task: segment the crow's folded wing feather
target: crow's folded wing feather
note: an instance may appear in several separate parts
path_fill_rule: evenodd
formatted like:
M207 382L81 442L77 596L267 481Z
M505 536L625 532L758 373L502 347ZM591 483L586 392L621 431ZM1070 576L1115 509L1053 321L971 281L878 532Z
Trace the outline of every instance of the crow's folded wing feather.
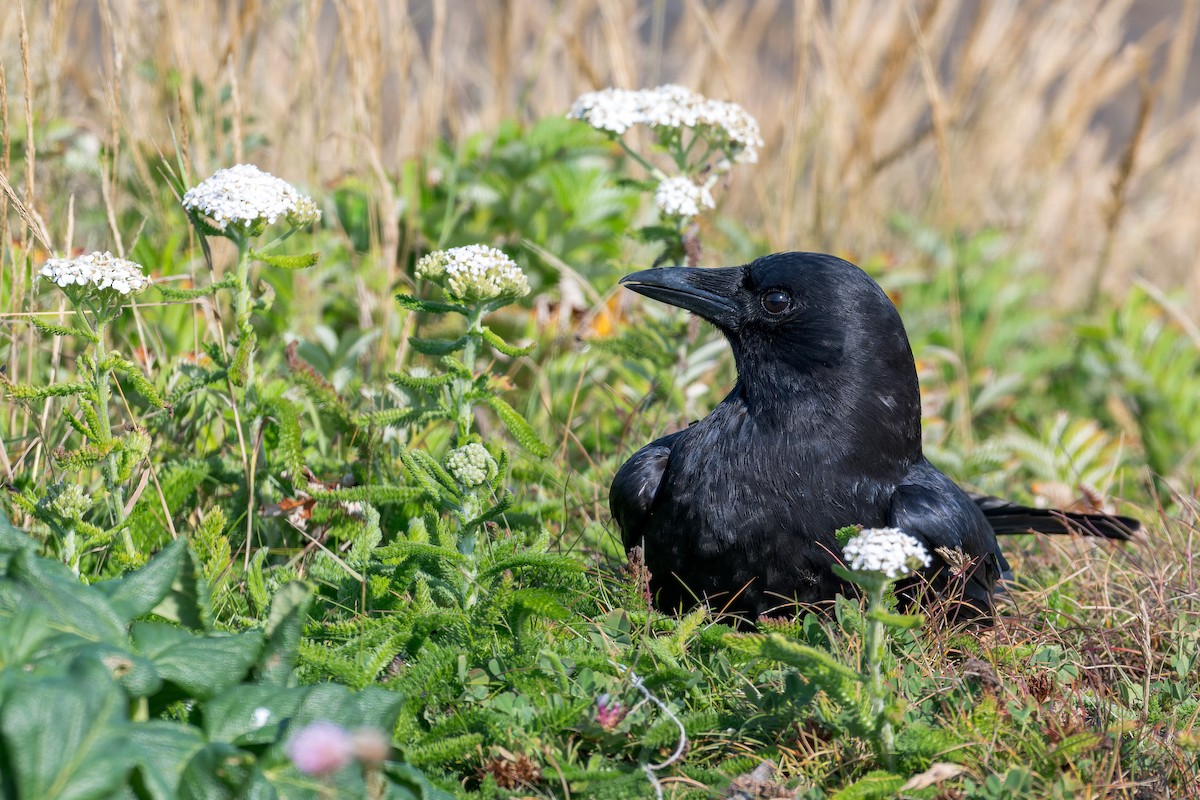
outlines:
M967 579L963 587L964 599L983 612L990 609L993 588L998 578L1009 571L1009 567L998 547L993 533L982 511L960 487L923 459L913 467L893 495L888 517L889 523L920 540L930 550L934 568L958 570L969 559Z
M639 544L642 536L641 532L650 516L652 507L668 465L673 441L685 430L657 440L642 448L623 465L615 476L610 489L610 511L621 531L623 544L627 550Z

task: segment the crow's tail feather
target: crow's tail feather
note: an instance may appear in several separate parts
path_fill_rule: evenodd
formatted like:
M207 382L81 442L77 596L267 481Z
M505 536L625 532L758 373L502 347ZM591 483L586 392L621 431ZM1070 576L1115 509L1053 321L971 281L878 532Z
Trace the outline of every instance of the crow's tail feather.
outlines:
M1118 540L1129 540L1142 529L1138 520L1123 516L1070 512L1053 509L1041 509L1022 506L994 497L971 495L973 499L983 512L989 523L997 535L1019 534L1033 532L1048 534L1080 534Z

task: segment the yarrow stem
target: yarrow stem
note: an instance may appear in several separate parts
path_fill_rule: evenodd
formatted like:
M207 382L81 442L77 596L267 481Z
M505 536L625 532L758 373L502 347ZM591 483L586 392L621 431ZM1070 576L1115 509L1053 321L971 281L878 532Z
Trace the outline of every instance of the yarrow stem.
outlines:
M865 655L870 718L878 723L878 747L886 767L890 770L894 765L895 744L892 723L885 713L886 690L884 684L882 670L886 644L883 621L876 615L870 615L871 610L884 610L884 595L888 582L880 581L867 589L867 604L868 612L865 647Z
M124 494L121 463L130 457L114 439L109 412L114 364L106 347L107 325L120 316L129 297L144 290L151 282L140 265L107 252L94 252L74 258L52 258L45 263L39 273L41 278L52 282L62 290L72 304L83 331L94 348L90 355L85 348L77 360L91 390L80 396L80 402L89 404L92 410L84 416L95 421L87 430L91 444L105 454L100 460L100 472L105 485L110 525L119 528L126 555L133 561L138 553L128 528L124 524Z
M892 722L887 713L888 690L883 680L883 664L886 654L887 642L885 619L900 627L920 625L920 618L890 614L885 598L888 587L897 580L931 563L930 555L922 543L897 528L865 529L849 539L842 549L848 569L839 573L863 588L866 598L866 633L861 669L867 700L868 719L875 725L875 745L878 756L889 770L895 765L895 736Z

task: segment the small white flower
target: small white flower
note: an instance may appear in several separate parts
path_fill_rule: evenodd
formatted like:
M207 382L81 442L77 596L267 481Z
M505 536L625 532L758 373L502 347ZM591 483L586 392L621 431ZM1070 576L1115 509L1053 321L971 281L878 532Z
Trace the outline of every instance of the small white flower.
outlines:
M256 707L252 713L252 723L255 728L261 728L269 721L271 714L269 709L265 707Z
M455 480L467 487L479 486L496 476L498 465L483 445L474 442L451 451L446 458L446 467Z
M665 215L689 218L699 215L701 207L714 208L715 204L713 197L707 186L698 185L685 175L664 179L655 190L655 204Z
M454 298L470 302L494 299L500 297L516 297L528 294L529 288L527 277L516 264L500 250L480 244L476 244L431 253L422 258L416 265L416 276L436 281Z
M313 200L285 181L249 164L240 164L219 171L185 193L182 203L187 210L202 214L210 219L217 228L224 230L231 224L249 227L259 223L273 224L282 216L295 226L308 225L320 219L320 213Z
M39 274L42 279L49 280L64 289L73 286L91 286L96 290L109 290L124 295L140 292L149 285L151 279L142 273L142 267L134 262L119 258L108 252L94 252L90 254L68 259L58 258L49 259L43 266Z
M584 94L577 99L568 113L569 118L582 120L596 129L621 135L633 126L641 124L657 129L691 129L711 140L713 144L728 152L734 161L740 163L755 163L763 143L757 121L740 106L734 103L710 99L679 85L669 84L652 89L628 90L612 88ZM717 166L727 169L730 163L724 159Z
M879 572L890 578L898 578L922 567L928 567L931 562L929 553L918 540L896 528L865 529L848 541L843 550L849 569L860 572Z

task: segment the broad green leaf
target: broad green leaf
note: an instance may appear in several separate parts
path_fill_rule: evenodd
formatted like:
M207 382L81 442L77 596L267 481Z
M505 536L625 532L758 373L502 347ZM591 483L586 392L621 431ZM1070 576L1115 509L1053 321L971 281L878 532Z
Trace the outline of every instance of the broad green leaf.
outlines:
M187 556L187 547L185 538L180 538L171 543L141 568L120 578L93 584L94 588L108 598L109 604L128 621L148 614L168 595Z
M89 641L124 642L126 634L127 619L111 605L101 593L79 583L78 578L66 567L56 562L36 557L31 550L17 552L10 561L4 588L0 593L0 612L27 605L38 605L46 614L51 623L61 632L73 633Z
M207 629L211 614L211 601L209 587L203 576L203 567L184 538L180 538L166 549L170 550L179 544L178 567L168 591L152 610L155 615L197 631Z
M388 732L392 729L405 699L402 694L375 686L369 686L357 692L353 692L346 687L338 684L324 683L312 686L295 713L295 725L303 725L320 720L327 720L350 728L362 726L375 727Z
M0 696L0 753L7 757L5 782L15 788L17 798L34 800L105 800L117 796L132 766L133 753L127 741L126 699L101 665L86 659L76 663L68 675L60 677L38 677L20 674L7 685Z
M0 626L0 669L11 667L17 670L33 658L42 644L55 633L49 624L45 612L36 605L18 606L12 615L5 618Z
M179 780L177 797L181 800L231 800L245 798L245 794L238 790L248 782L251 773L252 755L233 746L222 742L212 742L199 749L187 763Z
M183 773L191 759L206 746L205 738L197 728L177 722L165 720L153 720L129 727L128 742L133 749L143 788L150 800L174 800L179 796L179 788Z
M246 675L261 653L263 645L262 633L255 631L219 636L199 636L185 629L158 622L139 622L134 624L131 632L134 643L140 653L153 662L163 679L174 684L190 698L206 699L240 682Z
M310 690L310 687L291 687L243 684L234 687L209 700L205 705L203 721L204 730L210 740L241 745L273 743L278 736L281 724L291 719Z
M293 671L296 663L299 641L312 599L312 592L300 581L291 581L277 590L272 601L265 628L266 643L260 656L257 674L260 681L268 684L285 685L294 678Z
M129 651L125 646L104 642L85 645L77 649L75 659L89 659L103 666L112 678L132 697L148 697L157 693L163 687L163 681L152 661ZM52 659L57 660L63 656L56 654L44 654L42 659L43 663Z

